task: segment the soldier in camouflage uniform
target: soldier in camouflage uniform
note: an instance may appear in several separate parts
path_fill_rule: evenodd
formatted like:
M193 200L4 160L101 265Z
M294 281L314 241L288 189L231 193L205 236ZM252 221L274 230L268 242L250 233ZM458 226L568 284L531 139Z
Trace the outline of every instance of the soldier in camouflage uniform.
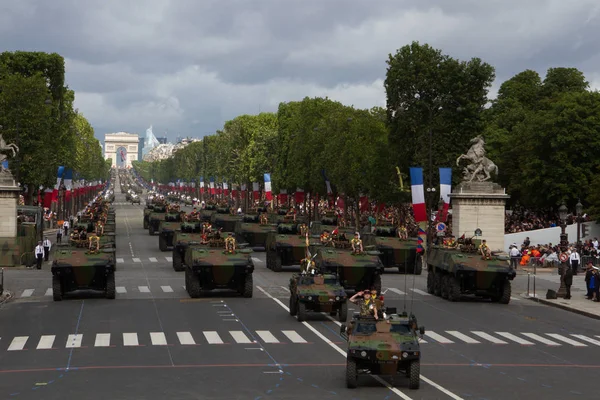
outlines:
M231 254L235 253L236 247L236 241L231 232L229 232L227 237L225 239L225 244L226 252Z
M352 252L354 254L360 254L364 251L362 241L360 238L359 232L355 232L354 238L351 240Z
M362 291L358 292L348 300L351 302L359 306L361 316L373 316L378 321L378 313L376 301L377 295L377 290L372 290L370 291ZM362 296L362 298L358 297Z

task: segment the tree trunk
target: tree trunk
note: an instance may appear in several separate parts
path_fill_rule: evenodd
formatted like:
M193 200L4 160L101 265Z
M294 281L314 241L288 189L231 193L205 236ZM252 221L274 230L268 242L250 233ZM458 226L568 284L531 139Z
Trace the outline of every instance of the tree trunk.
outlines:
M356 226L356 230L360 232L360 227L361 229L360 222L360 198L357 198L359 199L355 201L356 208L355 221Z

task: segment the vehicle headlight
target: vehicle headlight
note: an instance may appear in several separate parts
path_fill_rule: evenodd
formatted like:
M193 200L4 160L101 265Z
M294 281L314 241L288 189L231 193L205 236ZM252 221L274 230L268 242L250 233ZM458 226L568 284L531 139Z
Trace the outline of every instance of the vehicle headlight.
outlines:
M403 352L402 355L403 358L407 358L409 354L407 352Z
M362 357L366 357L367 355L366 351L363 351L360 353Z
M335 299L337 300L335 301L337 301L341 300L340 299L339 295L338 297L337 295Z
M309 301L312 300L312 296L308 296L308 299Z

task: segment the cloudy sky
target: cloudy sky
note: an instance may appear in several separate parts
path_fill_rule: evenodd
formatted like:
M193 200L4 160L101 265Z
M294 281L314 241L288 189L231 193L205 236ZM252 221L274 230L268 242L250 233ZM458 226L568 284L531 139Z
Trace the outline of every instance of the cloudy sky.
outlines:
M76 105L94 126L98 139L110 132L124 131L143 134L153 124L155 135L202 137L222 127L225 121L238 115L277 110L278 102L298 100L306 96L325 96L362 108L385 104L384 81L387 55L414 40L442 49L444 53L462 59L479 57L495 66L497 78L492 91L493 96L502 81L525 69L535 69L543 75L548 67L572 66L583 70L593 88L600 87L600 3L596 0L425 0L417 1L353 0L0 0L0 51L13 50L56 52L66 58L67 83L76 93Z

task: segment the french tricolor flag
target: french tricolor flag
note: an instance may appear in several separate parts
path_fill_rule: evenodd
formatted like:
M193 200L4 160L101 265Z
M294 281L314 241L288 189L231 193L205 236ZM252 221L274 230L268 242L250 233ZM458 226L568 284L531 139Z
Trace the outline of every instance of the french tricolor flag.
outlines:
M265 173L264 175L265 189L265 196L267 201L271 201L272 199L272 194L271 179L270 174Z
M213 177L210 177L210 181L209 185L210 191L210 195L215 195L216 193L215 186L215 182Z
M446 222L448 215L450 200L451 186L452 172L452 168L439 168L440 180L440 195L444 203L443 208L438 219L441 222Z
M57 202L58 200L58 193L62 179L64 172L65 168L64 166L60 166L58 167L57 176L57 182L52 193L52 202Z
M254 182L252 183L253 191L253 195L254 201L260 200L259 185L259 183L258 182Z
M423 169L419 167L410 168L411 189L412 195L413 211L415 219L415 222L427 221L426 205L425 202L423 180Z
M200 180L200 194L203 194L205 189L204 179L201 175Z

